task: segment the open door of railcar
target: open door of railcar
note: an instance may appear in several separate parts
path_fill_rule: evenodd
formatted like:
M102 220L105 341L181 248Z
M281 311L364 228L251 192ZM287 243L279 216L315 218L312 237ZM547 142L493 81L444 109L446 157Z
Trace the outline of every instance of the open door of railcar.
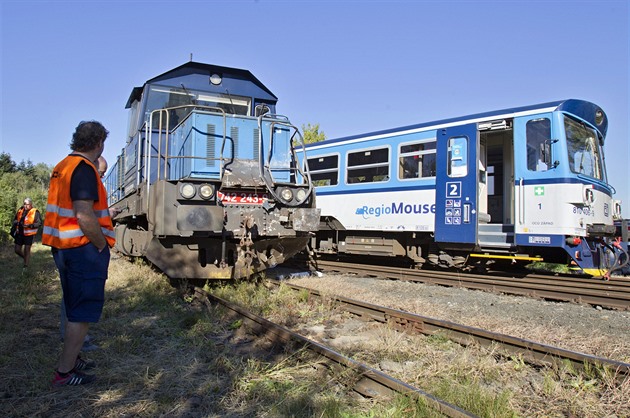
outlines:
M479 139L477 123L440 129L437 133L436 192L435 240L443 248L463 249L467 250L474 249L477 243L478 203L478 171Z

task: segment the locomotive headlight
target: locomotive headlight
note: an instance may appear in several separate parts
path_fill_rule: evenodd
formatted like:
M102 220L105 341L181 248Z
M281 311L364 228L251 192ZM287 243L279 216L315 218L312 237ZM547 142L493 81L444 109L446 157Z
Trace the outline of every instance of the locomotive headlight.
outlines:
M190 199L194 197L196 192L195 188L192 184L188 183L183 183L180 187L180 192L181 196L187 199Z
M298 189L296 196L297 196L297 200L300 202L304 201L306 197L306 190L304 189Z
M211 84L216 85L217 85L221 84L222 80L222 79L221 75L215 73L211 75L209 80Z
M284 188L283 190L282 188L281 195L282 199L288 202L292 200L293 198L293 193L290 189L286 188Z
M209 199L214 195L214 188L212 185L208 184L202 184L199 189L199 193L202 199L208 200Z

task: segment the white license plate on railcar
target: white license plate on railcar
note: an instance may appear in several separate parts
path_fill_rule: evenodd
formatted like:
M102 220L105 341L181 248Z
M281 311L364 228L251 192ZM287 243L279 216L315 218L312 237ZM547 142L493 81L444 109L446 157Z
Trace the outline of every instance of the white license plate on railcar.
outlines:
M237 191L226 191L224 192L217 192L217 195L223 204L235 204L258 205L262 205L265 200L269 200L269 196L268 193L245 192Z

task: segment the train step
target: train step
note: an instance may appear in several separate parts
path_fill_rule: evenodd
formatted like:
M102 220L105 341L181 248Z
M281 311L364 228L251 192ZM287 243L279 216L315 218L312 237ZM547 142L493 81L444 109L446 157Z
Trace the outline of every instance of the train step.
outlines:
M479 224L478 229L478 237L479 245L483 248L510 248L514 246L514 224Z

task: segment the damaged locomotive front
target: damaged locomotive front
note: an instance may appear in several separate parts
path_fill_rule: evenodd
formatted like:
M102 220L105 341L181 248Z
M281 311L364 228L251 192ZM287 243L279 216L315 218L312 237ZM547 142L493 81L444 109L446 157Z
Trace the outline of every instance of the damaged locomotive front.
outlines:
M315 206L315 195L305 158L299 154L305 152L301 133L287 118L275 114L276 97L248 71L190 62L146 82L144 86L134 89L127 105L130 110L130 129L126 146L105 179L110 205L121 211L116 217L116 248L125 255L145 257L170 277L197 279L231 279L247 277L283 262L304 249L319 224L319 211Z

